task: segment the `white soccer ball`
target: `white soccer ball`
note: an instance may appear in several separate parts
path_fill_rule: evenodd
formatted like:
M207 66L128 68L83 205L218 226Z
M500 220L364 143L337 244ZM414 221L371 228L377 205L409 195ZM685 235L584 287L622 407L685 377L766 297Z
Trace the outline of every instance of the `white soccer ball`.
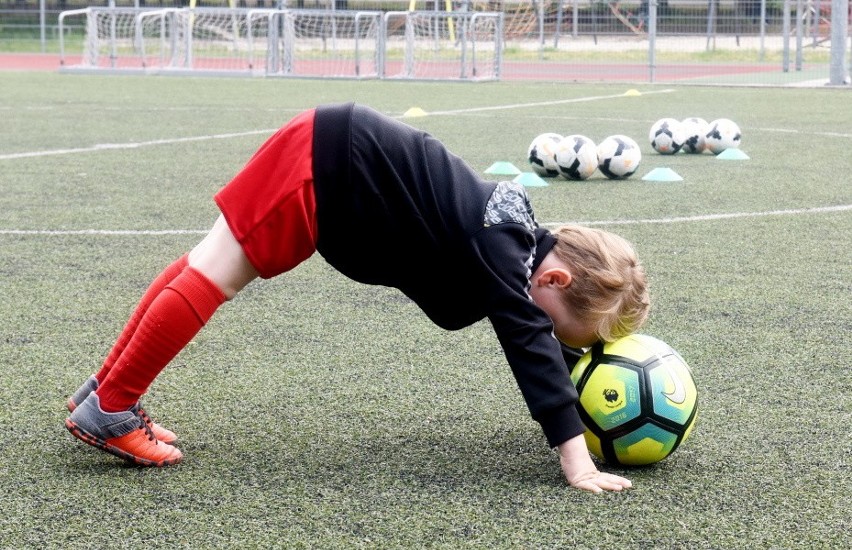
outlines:
M685 137L682 149L685 152L695 154L702 153L706 147L706 142L705 137L708 131L708 125L707 121L699 117L691 117L684 119L681 123Z
M540 176L554 177L560 174L554 157L557 146L562 139L561 134L551 133L543 133L534 138L530 144L528 150L528 159L534 172Z
M622 179L630 177L637 169L641 160L641 152L637 143L630 137L623 135L614 135L606 138L597 146L598 166L602 173L611 179Z
M681 122L672 118L663 118L654 123L651 128L649 134L649 139L654 150L661 154L674 154L678 152L683 145L685 138Z
M560 174L565 178L571 180L584 180L588 178L597 170L598 164L597 152L595 143L587 137L575 134L564 137L557 146L555 154L555 160Z
M741 132L739 126L734 122L728 119L720 118L709 123L707 132L705 135L706 144L708 149L715 154L718 154L729 148L739 148L741 141Z

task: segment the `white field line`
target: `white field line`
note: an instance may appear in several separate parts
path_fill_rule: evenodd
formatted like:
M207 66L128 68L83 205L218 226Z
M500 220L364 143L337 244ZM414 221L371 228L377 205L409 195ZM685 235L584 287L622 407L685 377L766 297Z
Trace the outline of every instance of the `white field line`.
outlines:
M613 220L580 221L570 222L552 222L542 223L542 227L554 227L571 223L588 226L619 225L671 224L676 223L713 221L717 220L751 218L771 216L786 216L840 212L852 210L852 204L834 206L754 212L747 212L699 215L686 217L675 217L651 219ZM209 230L188 230L184 229L162 230L100 230L94 229L72 230L28 230L0 229L0 235L43 236L153 236L176 235L205 235Z
M746 212L711 214L691 216L642 219L608 220L565 222L554 222L542 223L542 227L555 227L569 223L592 226L599 225L633 225L666 224L711 221L742 218L752 218L772 216L784 216L828 213L852 210L852 204L796 209L777 210L757 212Z
M70 230L32 230L0 229L0 235L44 236L84 236L88 235L95 236L155 236L178 235L206 235L209 230L174 229L166 230L106 230L92 229Z
M663 224L786 215L796 215L834 212L852 210L852 204L836 206L754 212L729 213L650 219L616 220L602 220L574 222L583 225L626 225ZM157 140L118 144L98 144L88 147L17 153L0 155L0 160L80 153L107 150L130 149L167 144L203 141L215 139L228 139L276 132L277 128L242 132ZM205 235L208 230L98 230L94 229L74 230L30 230L0 229L0 235L85 235L118 236L129 235L133 236L182 235ZM542 102L532 102L441 111L426 112L424 116L440 116L545 106L602 100L626 97L624 93L601 96L592 96ZM784 133L800 133L796 130L766 128L762 131ZM852 137L852 134L829 132L817 133L833 137ZM643 94L662 93L673 93L673 88L654 91L643 92ZM550 222L541 224L545 227L555 227L570 222ZM401 115L394 118L405 118Z
M218 139L228 139L253 135L274 133L278 128L233 133L217 134L202 136L153 140L140 142L95 144L94 146L4 154L0 154L0 160L12 160L17 159L94 152L108 150L132 149L149 146L194 142ZM591 96L541 102L520 103L453 110L428 112L424 116L456 115L461 114L535 107L613 99L613 98L626 97L624 93L601 96ZM643 92L643 94L671 93L676 90L667 89ZM393 118L405 118L401 115Z
M271 134L279 129L275 128L240 132L155 140L139 142L98 144L87 147L61 149L4 154L0 154L0 161L27 158L93 152L108 150L132 149L141 147L212 140L217 139L228 139L263 134ZM622 93L600 96L590 96L540 102L521 103L450 110L426 112L422 116L435 116L460 115L501 110L519 109L531 107L538 107L614 99L628 96ZM820 136L838 138L852 138L852 134L837 132L803 132L794 129L772 128L757 128L753 130L774 133L785 133ZM674 89L643 91L641 95L668 93L675 93ZM393 118L407 118L403 115L398 115Z
M489 111L504 110L534 107L542 107L566 104L605 100L628 97L623 93L600 96L591 96L539 102L522 103L492 106L479 107L451 110L426 112L426 116L451 115L464 114ZM658 94L665 93L674 93L675 89L665 89L643 92L642 95Z
M275 128L240 132L155 140L139 142L98 144L87 147L47 150L4 154L0 154L0 161L18 159L93 152L109 150L134 149L151 146L236 138L262 134L271 135L279 129ZM537 105L542 105L546 103L513 104L512 105L487 107L450 111L438 111L427 114L424 116L462 114L493 110L509 109ZM775 133L786 133L819 136L837 138L852 138L852 134L835 132L803 132L796 130L768 128L754 130ZM581 101L587 101L619 96L599 96L595 98L580 98L555 102L548 102L547 104ZM394 118L406 118L400 115Z
M278 129L266 129L241 132L189 137L153 140L140 142L98 144L87 147L25 152L0 155L0 160L7 160L58 155L83 153L107 150L132 149L149 146L213 140L218 139L227 139L262 134L271 134Z
M792 129L770 128L755 128L755 130L770 133L783 133L801 135L815 136L835 138L852 138L852 133L833 132L829 131L809 132Z

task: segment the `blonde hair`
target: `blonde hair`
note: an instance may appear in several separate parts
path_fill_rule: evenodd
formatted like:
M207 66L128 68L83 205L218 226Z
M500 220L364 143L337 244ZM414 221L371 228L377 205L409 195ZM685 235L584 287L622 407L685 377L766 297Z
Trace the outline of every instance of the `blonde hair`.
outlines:
M604 341L608 342L635 332L643 325L649 314L650 302L645 273L632 246L624 239L616 235L602 230L566 224L552 232L558 241L552 250L557 257L568 266L573 276L572 282L566 290L565 301L572 308L579 319L594 325L596 335Z

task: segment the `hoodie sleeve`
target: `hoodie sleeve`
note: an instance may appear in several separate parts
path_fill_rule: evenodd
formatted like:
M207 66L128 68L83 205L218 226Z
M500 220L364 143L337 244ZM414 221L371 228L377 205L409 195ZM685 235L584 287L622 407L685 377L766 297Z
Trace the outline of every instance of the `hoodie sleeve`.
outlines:
M551 319L532 300L528 294L536 246L536 235L525 224L509 221L484 227L474 238L474 248L484 269L484 278L490 300L488 316L533 419L539 422L550 446L554 447L583 432L584 427L576 409L578 396L570 377L560 342L554 337Z

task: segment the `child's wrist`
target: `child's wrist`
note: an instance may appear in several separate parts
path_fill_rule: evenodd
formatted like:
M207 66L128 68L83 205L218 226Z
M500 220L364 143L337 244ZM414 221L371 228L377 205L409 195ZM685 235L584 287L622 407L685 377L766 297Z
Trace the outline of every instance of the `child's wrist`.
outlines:
M569 439L557 446L556 450L561 457L567 459L573 456L577 456L579 454L586 454L588 451L584 436L580 434Z

